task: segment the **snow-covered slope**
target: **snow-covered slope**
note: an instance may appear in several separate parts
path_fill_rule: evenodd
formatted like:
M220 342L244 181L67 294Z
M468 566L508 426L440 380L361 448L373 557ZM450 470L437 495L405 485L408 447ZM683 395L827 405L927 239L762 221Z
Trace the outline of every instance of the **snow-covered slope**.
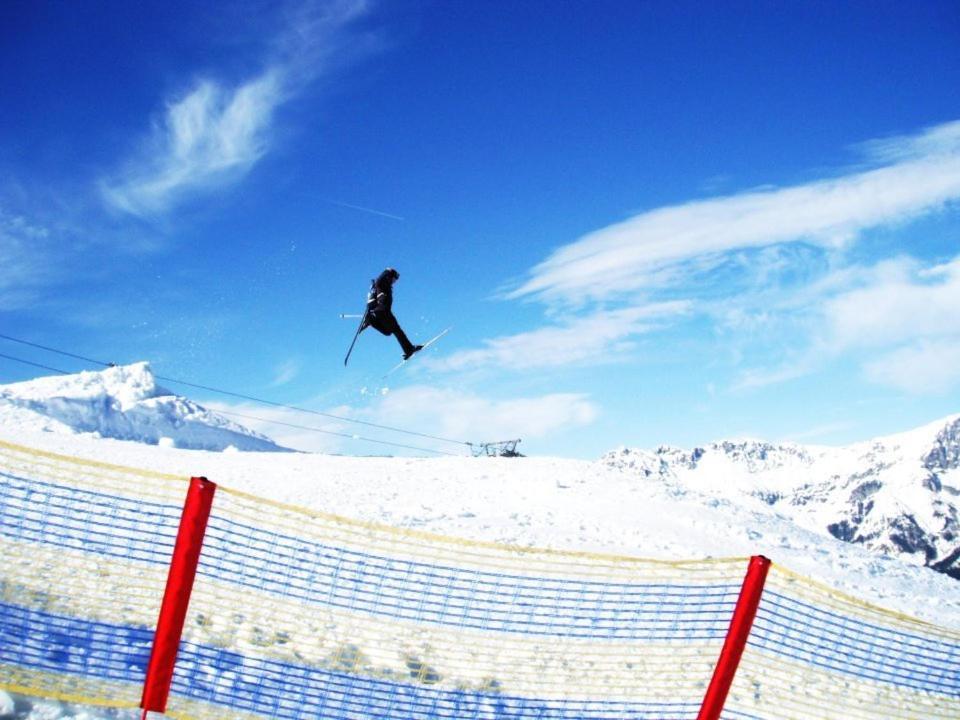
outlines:
M595 462L553 458L389 458L328 456L304 453L206 452L183 448L279 449L274 443L159 388L145 363L106 371L0 386L0 439L64 455L183 475L203 475L220 484L260 496L357 518L479 540L670 559L764 554L779 564L869 602L946 626L960 629L960 598L955 580L922 566L946 561L956 544L956 488L960 486L960 416L912 432L838 449L749 441L716 443L699 449L619 450ZM79 715L77 708L17 696L19 716L35 720ZM99 709L87 718L128 717ZM908 548L932 548L934 561L928 561L926 551ZM922 532L913 536L904 529L915 526Z
M274 500L399 527L414 528L460 537L522 545L672 559L765 554L777 563L870 602L939 624L960 628L960 594L953 578L802 527L767 503L732 493L727 497L663 482L638 481L635 470L612 467L606 462L550 458L405 458L329 456L305 453L199 452L78 435L59 435L0 425L0 439L70 456L188 476L201 474L222 485Z
M26 382L0 385L0 424L25 429L65 434L86 433L98 436L151 444L170 444L181 448L211 450L235 449L257 451L285 450L269 438L246 428L186 398L177 396L158 386L148 363L142 362L131 365L112 367L102 371L41 378Z
M719 442L691 450L662 447L653 451L624 448L606 455L601 462L680 491L691 490L754 508L765 505L809 530L861 545L884 555L889 555L960 578L960 414L915 430L841 448L810 447L793 444L775 444L753 440Z

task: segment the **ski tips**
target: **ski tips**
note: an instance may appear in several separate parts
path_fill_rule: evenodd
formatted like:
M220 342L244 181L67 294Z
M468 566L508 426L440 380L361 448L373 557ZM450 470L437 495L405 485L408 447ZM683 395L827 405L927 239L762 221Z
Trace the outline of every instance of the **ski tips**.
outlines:
M452 325L443 330L438 334L424 343L422 345L420 350L409 357L402 360L396 365L384 374L381 379L385 379L394 372L399 369L407 363L414 357L420 354L420 352L430 346L449 332L452 328Z

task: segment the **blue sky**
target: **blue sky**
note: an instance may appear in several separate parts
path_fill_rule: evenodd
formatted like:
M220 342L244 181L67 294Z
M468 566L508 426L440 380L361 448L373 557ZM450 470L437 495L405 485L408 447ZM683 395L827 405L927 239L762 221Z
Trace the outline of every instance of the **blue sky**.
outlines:
M693 445L741 435L835 445L904 429L960 411L960 12L955 2L695 2L242 2L214 8L176 2L48 3L16 0L0 6L0 262L0 333L118 363L149 360L158 374L345 417L473 442L522 437L524 452L591 458L617 446ZM341 363L355 325L338 314L361 311L369 279L389 264L401 270L394 310L410 336L421 341L453 325L436 349L384 380L400 351L393 339L364 333L346 370ZM171 389L228 411L403 443L412 438L172 385ZM383 446L253 421L246 423L299 448L350 453L384 453ZM0 340L0 353L67 370L94 369L89 364ZM0 357L0 383L29 379L40 370ZM412 443L457 452L465 448L424 440Z

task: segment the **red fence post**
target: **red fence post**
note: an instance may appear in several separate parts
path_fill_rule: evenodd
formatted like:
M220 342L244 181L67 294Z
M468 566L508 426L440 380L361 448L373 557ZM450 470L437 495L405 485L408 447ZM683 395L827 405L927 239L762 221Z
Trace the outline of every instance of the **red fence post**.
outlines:
M160 611L151 654L144 683L144 688L140 707L144 710L143 717L149 712L165 712L172 677L189 601L193 586L216 485L203 477L193 477L190 482L170 565L167 583Z
M768 558L759 555L751 557L738 600L733 614L725 641L712 678L705 695L697 720L718 720L722 711L747 641L761 598L767 573L771 562Z

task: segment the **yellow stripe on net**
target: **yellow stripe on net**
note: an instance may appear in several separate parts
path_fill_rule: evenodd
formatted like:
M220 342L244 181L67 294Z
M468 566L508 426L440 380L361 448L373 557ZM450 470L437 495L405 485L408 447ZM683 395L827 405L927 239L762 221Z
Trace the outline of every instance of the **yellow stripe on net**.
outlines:
M677 579L710 581L721 578L741 577L749 558L740 557L682 560L665 560L632 556L552 549L473 540L352 519L257 497L220 486L215 511L218 516L282 536L288 536L309 541L332 543L361 549L378 550L401 557L456 561L463 564L502 569L523 569L534 572L557 573L579 572L586 576L594 575L608 577L611 570L623 571L625 577L636 578L639 573L650 579L667 581Z
M189 479L185 477L77 458L33 449L0 441L0 470L40 482L47 482L85 489L90 491L134 498L146 502L156 502L182 504Z
M960 642L960 631L931 623L863 600L781 566L775 564L771 569L767 582L767 587L781 590L842 612L869 620L900 628L906 632L930 632L953 642Z
M0 663L0 689L9 692L79 704L118 708L138 708L143 684L116 682L87 678L44 671L16 666L6 663Z

